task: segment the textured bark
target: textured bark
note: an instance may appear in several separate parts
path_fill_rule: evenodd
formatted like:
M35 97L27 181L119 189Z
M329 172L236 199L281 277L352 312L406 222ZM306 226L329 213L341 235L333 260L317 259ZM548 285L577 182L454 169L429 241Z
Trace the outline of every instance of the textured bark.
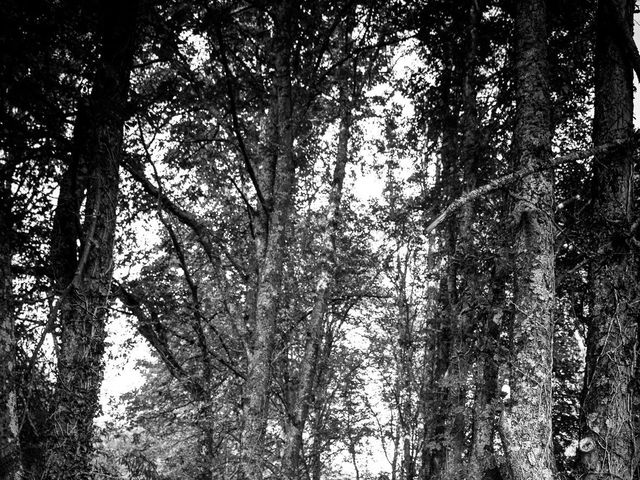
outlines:
M11 268L13 223L11 217L12 208L11 195L11 181L12 173L7 159L0 169L0 232L4 232L0 241L0 477L4 480L17 480L22 478L22 466L20 454L19 436L16 399L16 382L15 376L16 354L15 322L12 301L12 283Z
M59 315L60 335L60 352L58 360L57 404L53 414L51 443L47 467L47 479L94 479L91 466L93 450L93 419L98 410L98 396L103 373L103 359L107 310L111 289L119 173L118 169L122 153L123 127L134 50L138 12L135 2L102 2L100 13L102 42L100 59L87 109L86 124L76 127L77 164L70 166L63 179L56 216L52 249L56 285L61 291ZM86 167L86 205L79 239L71 239L69 233L80 224L80 202L78 196L81 172ZM70 242L81 241L82 247L78 253Z
M255 298L255 322L253 344L249 352L248 369L245 386L244 423L242 435L242 470L248 480L261 480L265 472L264 446L268 415L269 391L271 383L272 361L279 299L281 295L284 251L295 184L294 141L294 129L292 124L291 33L293 6L290 2L284 2L277 7L273 50L275 72L274 81L276 94L277 128L278 137L277 148L277 159L273 175L272 200L266 204L270 207L262 213L266 216L265 229L256 233L257 283Z
M336 265L335 237L338 232L338 226L344 179L349 156L348 144L350 136L351 110L349 99L349 84L346 72L342 72L339 103L340 121L336 158L326 214L320 224L320 237L319 266L316 280L314 304L310 315L308 336L303 359L301 363L293 417L289 423L283 459L283 469L286 477L292 480L302 478L301 461L303 434L313 397L319 354L324 328L324 321L327 302L333 284Z
M507 462L514 480L550 480L553 476L551 416L552 398L552 358L553 314L555 291L554 270L553 185L550 173L544 172L525 177L515 192L516 201L512 213L515 226L515 275L514 316L509 378L511 399L506 403L501 420L501 434ZM516 25L516 124L513 141L518 166L536 165L549 159L551 152L551 136L547 54L546 4L544 0L533 0L529 2L517 2Z
M634 250L629 243L633 219L633 150L628 147L621 147L615 151L594 157L593 225L599 256L590 269L591 313L587 341L587 353L581 425L582 433L580 462L582 478L589 480L616 478L624 480L631 479L638 464L635 449L634 414L638 407L637 391L634 384L640 292L637 276L638 264ZM623 15L628 35L632 34L634 1L626 0L600 2L597 21L595 106L593 138L595 146L614 141L630 139L633 133L633 78L632 67L623 46L616 42L619 33L611 17L611 8L615 7Z

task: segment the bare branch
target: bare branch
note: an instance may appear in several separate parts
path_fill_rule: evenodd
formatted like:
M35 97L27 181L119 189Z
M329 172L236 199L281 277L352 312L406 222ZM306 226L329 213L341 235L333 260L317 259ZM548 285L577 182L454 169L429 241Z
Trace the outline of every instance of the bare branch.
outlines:
M587 158L596 155L608 152L613 149L627 144L636 143L640 136L640 132L636 132L630 139L612 142L585 150L576 151L571 153L553 158L548 161L534 165L525 167L510 174L498 178L461 196L449 204L426 228L425 234L429 234L438 227L441 223L464 205L480 197L504 187L530 175L555 168L565 163Z
M143 311L141 301L119 283L115 282L117 286L113 289L122 302L138 320L136 326L139 332L150 344L157 352L170 373L196 399L201 400L205 398L205 390L202 385L189 375L183 368L177 360L170 349L165 339L159 334L154 327L154 320L148 317Z
M122 163L129 173L141 186L146 193L157 200L161 208L168 212L193 231L213 266L216 264L216 256L212 241L216 237L209 227L200 219L177 204L172 200L147 178L142 169L132 158L128 158ZM231 255L220 241L215 242L222 250L225 256L237 272L244 278L246 278L246 274L243 267Z
M239 149L249 176L257 195L259 201L265 212L269 212L270 208L265 199L262 192L258 181L241 132L236 102L236 95L233 86L234 78L230 68L224 47L224 40L221 28L218 24L216 28L216 33L219 45L219 56L225 75L227 92L229 99L229 108L232 121L233 131L237 140Z

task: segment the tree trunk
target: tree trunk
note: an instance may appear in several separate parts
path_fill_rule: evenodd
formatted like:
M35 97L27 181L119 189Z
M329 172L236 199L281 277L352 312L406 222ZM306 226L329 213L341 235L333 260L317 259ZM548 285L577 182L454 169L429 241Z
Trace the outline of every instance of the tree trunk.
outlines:
M4 480L18 480L22 478L22 465L20 454L19 434L17 413L15 371L16 355L15 321L12 300L12 284L11 267L13 231L11 189L12 177L12 169L9 165L11 161L7 157L0 169L0 232L4 232L0 241L0 477Z
M245 387L244 423L242 435L242 470L247 480L262 480L265 469L264 448L268 414L269 392L271 381L272 361L279 299L281 294L284 251L295 184L294 143L294 130L292 122L291 75L291 31L293 7L289 2L283 2L277 9L273 50L274 57L278 144L277 159L273 180L273 197L265 214L267 228L263 233L264 237L256 239L258 274L256 297L254 342L249 355Z
M638 264L629 237L632 233L633 211L633 152L631 147L625 146L606 154L594 157L593 214L593 231L597 240L598 258L590 269L591 313L587 341L587 354L581 424L580 459L582 478L589 480L611 478L631 480L637 465L634 424L638 401L634 383L640 291L637 278ZM597 24L595 67L595 105L593 139L596 146L613 141L629 139L633 132L633 75L631 65L622 45L616 43L617 37L610 9L616 7L626 22L625 26L632 35L634 2L629 0L599 1Z
M130 2L118 1L101 3L101 56L87 110L86 125L79 125L75 132L81 137L74 139L80 158L76 165L86 166L86 204L81 235L81 251L79 256L63 232L73 231L80 222L80 201L66 196L77 192L79 172L66 172L61 188L55 222L59 236L53 240L52 253L59 256L53 259L57 288L64 289L60 293L60 354L58 360L57 404L53 417L52 440L47 467L48 478L63 479L93 479L91 464L93 449L93 419L99 408L98 398L102 375L106 317L111 288L119 174L118 170L122 149L125 110L129 87L129 75L132 67L138 15L137 5ZM70 181L69 175L75 176L75 187L66 188L64 182ZM74 270L73 275L66 263L70 262Z
M507 461L514 480L550 480L553 476L552 435L551 427L553 310L555 293L554 269L553 186L551 174L544 172L525 177L515 192L516 202L512 213L515 226L515 275L514 318L509 380L511 397L506 403L501 420L501 433ZM532 0L527 2L517 2L516 23L516 124L513 141L519 167L538 164L551 157L551 133L547 54L546 1Z

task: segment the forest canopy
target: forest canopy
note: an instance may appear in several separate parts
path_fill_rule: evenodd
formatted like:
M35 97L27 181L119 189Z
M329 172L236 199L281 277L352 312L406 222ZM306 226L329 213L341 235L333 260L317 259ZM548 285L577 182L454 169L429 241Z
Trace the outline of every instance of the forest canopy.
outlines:
M634 41L635 2L628 0L300 0L207 0L154 2L150 0L5 0L0 19L0 382L0 480L349 480L635 480L639 478L640 365L638 355L640 304L640 215L636 173L640 134L634 130L634 77L640 78L640 55Z

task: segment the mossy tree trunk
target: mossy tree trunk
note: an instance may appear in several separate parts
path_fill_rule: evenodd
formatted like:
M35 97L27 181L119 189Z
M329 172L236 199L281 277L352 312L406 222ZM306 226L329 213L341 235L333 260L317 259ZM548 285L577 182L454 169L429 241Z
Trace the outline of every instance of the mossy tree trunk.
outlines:
M512 213L515 230L515 278L514 313L509 378L511 397L506 403L501 420L501 434L508 465L514 480L551 480L554 473L552 447L551 413L552 405L552 363L553 315L555 296L554 261L553 184L551 172L542 172L523 178L513 193L516 199ZM513 140L518 168L534 165L549 159L551 154L550 102L548 80L546 0L533 0L526 2L516 2L516 123Z
M137 2L101 2L98 9L99 33L101 40L100 56L89 100L81 110L74 134L75 151L73 159L63 176L54 223L54 236L52 244L52 264L59 295L59 349L56 404L52 419L51 442L46 473L48 479L92 479L93 421L99 409L99 392L103 374L103 357L105 346L105 325L111 293L120 161L123 147L123 130L139 13ZM85 203L84 212L79 211L84 197Z
M10 158L4 158L3 163L0 167L0 230L2 238L0 242L0 478L7 480L17 480L22 478L22 466L20 452L15 374L16 358L16 346L14 310L12 302L12 285L11 264L13 248L13 240L11 232L13 232L11 188L13 173L13 166Z

